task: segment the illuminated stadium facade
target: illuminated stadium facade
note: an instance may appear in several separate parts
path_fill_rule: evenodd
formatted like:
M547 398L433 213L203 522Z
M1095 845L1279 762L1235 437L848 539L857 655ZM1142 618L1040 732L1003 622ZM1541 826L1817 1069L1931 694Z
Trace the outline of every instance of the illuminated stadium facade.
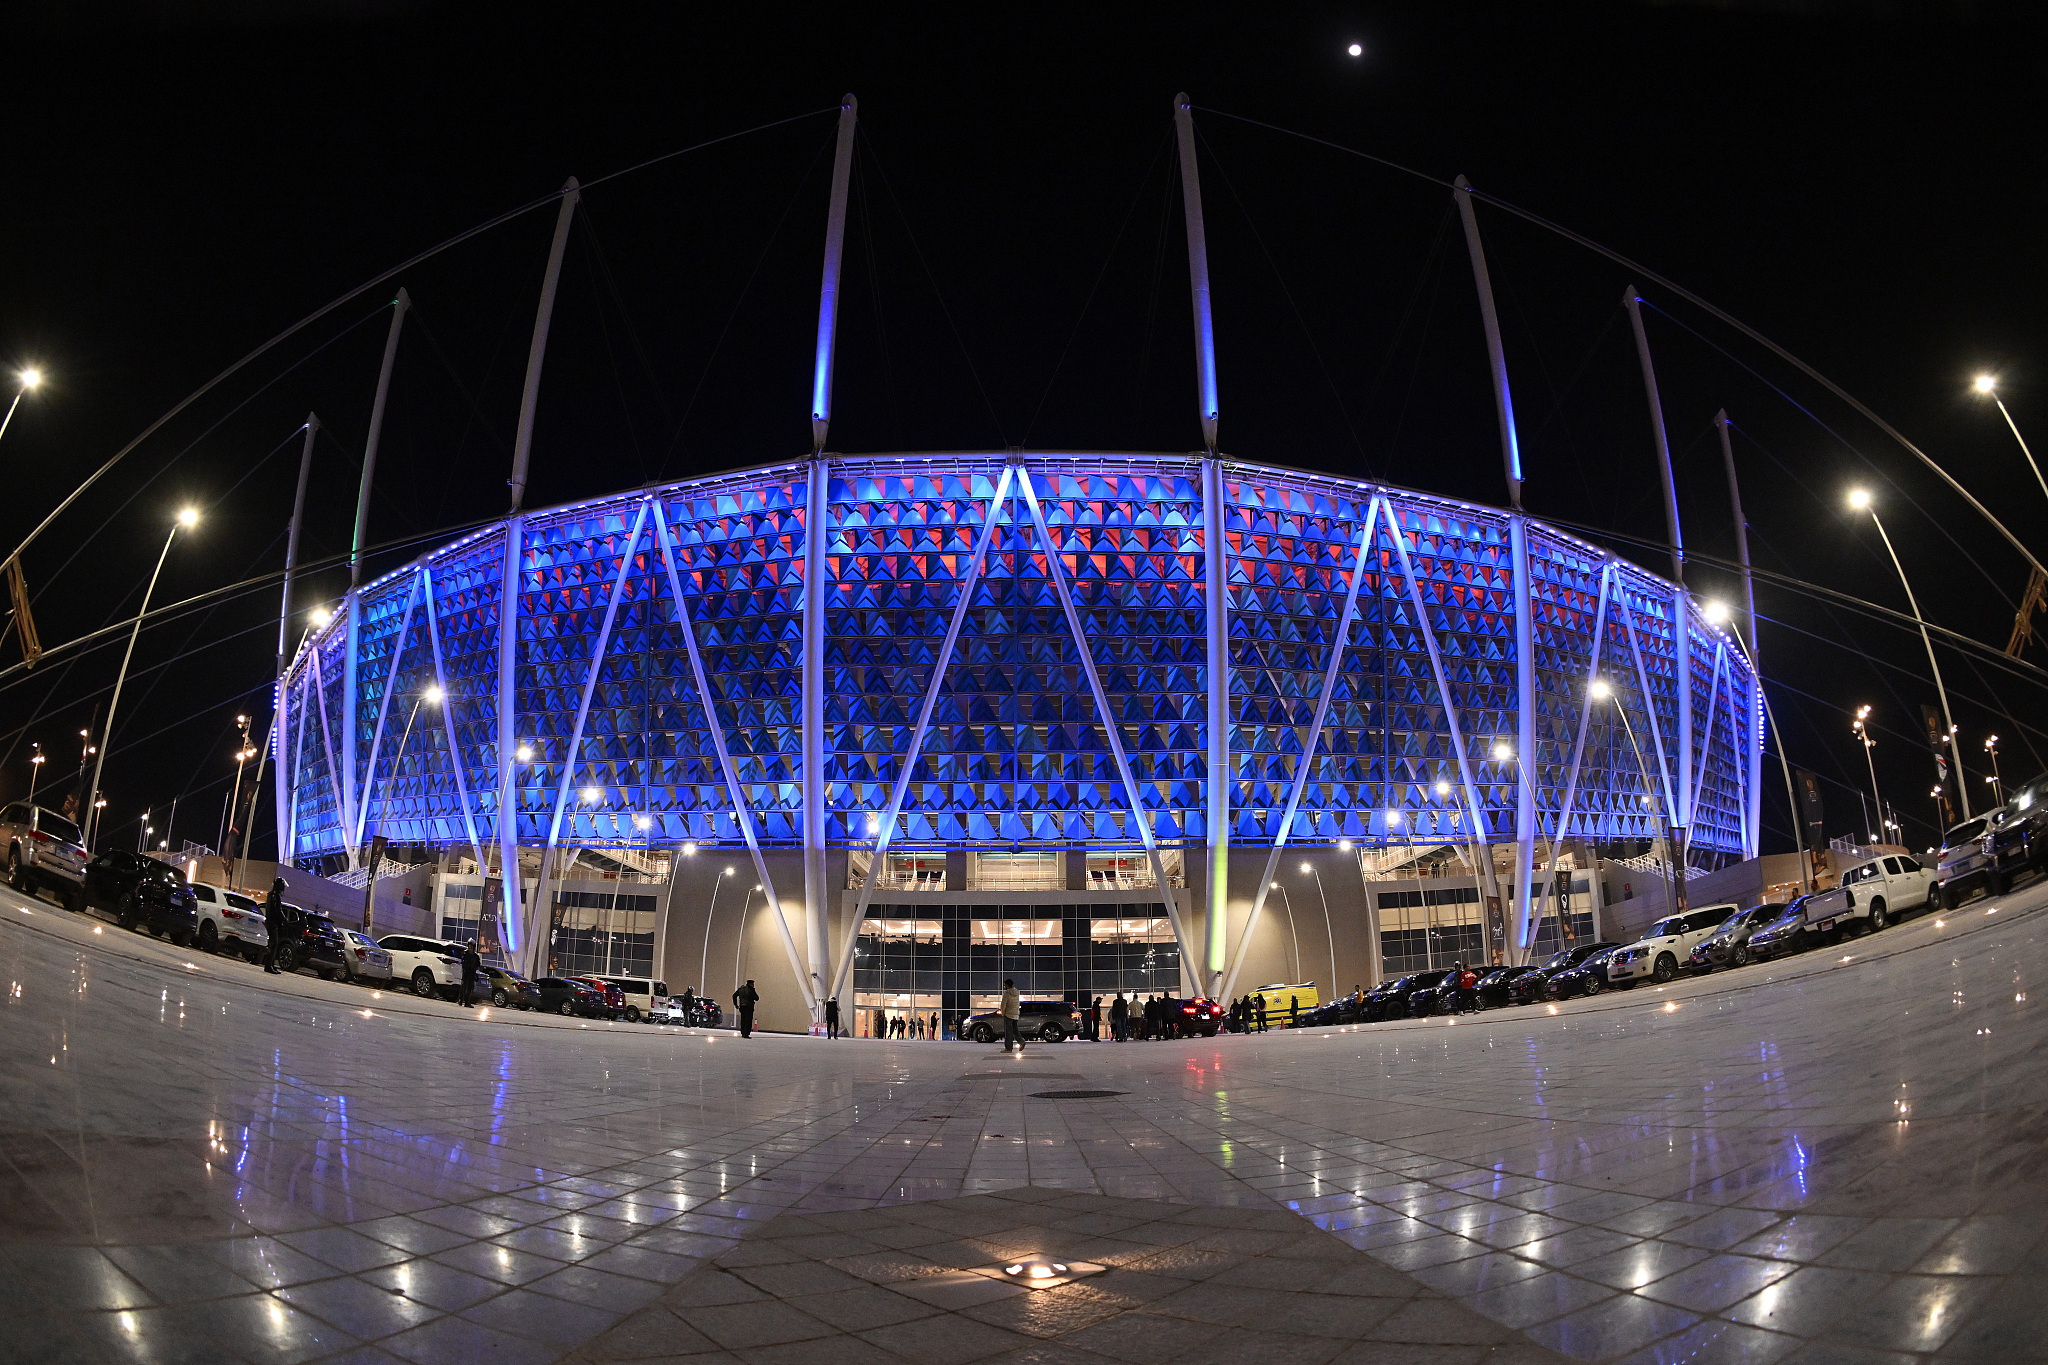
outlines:
M812 417L819 454L540 511L519 511L552 273L530 363L510 515L353 592L283 668L275 736L282 857L306 865L359 866L372 835L438 863L442 932L479 936L525 971L623 966L704 985L751 974L813 1016L827 996L958 1019L1016 975L1028 994L1229 993L1263 980L1320 978L1302 958L1304 905L1268 903L1284 848L1322 900L1332 985L1408 964L1389 906L1462 902L1461 946L1517 961L1585 921L1553 892L1608 848L1686 850L1696 864L1756 854L1762 695L1742 650L1671 583L1518 511L1220 456L1198 194L1186 151L1204 453L824 454L851 97L835 177ZM1372 869L1435 852L1463 859L1465 890L1373 894ZM1519 466L1497 341L1495 375L1512 493L1519 502ZM555 263L574 203L573 181L557 229Z

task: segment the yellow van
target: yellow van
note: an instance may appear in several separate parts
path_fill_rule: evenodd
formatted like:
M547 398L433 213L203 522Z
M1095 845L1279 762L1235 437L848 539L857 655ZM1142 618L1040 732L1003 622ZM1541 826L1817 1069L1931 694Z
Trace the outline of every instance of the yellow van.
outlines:
M1258 987L1251 993L1255 1000L1263 999L1270 1024L1284 1025L1290 1015L1290 1004L1297 1002L1301 1013L1306 1014L1320 1003L1316 982L1309 981L1302 983L1283 983Z

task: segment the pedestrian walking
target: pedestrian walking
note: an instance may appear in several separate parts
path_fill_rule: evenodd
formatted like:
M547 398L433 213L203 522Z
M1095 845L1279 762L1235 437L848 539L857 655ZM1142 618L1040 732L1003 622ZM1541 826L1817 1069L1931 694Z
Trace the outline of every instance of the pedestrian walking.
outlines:
M267 943L263 968L267 974L280 974L281 941L285 938L287 911L283 899L285 884L282 878L276 878L266 898L264 908L267 932Z
M826 1000L824 1007L824 1021L828 1040L835 1040L839 1035L840 1016L838 1000L834 997Z
M461 957L461 972L462 976L461 1001L465 1007L473 1007L477 978L481 965L481 960L473 943L465 943Z
M1024 1046L1019 1029L1021 1006L1019 995L1012 979L1005 977L1001 1008L1004 1025L1004 1049L1006 1053L1014 1051L1021 1056Z
M741 1038L750 1038L753 1025L753 1016L760 997L753 979L748 979L744 985L734 993L733 1000L739 1016L739 1029Z

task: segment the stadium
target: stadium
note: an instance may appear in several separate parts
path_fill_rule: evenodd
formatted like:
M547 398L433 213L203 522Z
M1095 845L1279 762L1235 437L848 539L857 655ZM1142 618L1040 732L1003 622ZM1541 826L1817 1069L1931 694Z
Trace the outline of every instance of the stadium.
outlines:
M1710 867L1757 853L1762 698L1743 648L1676 584L1518 511L1318 473L1235 461L1215 449L1217 403L1199 196L1191 153L1183 156L1204 452L999 451L861 455L826 451L850 96L828 235L809 455L546 509L514 510L352 592L303 639L283 670L273 737L282 860L336 872L382 857L429 873L439 928L526 972L629 972L722 993L758 977L767 1021L799 1026L827 1000L953 1020L995 998L1006 975L1031 995L1081 1000L1130 991L1222 997L1270 980L1346 990L1453 956L1515 962L1601 930L1599 860L1632 859L1647 886L1665 863ZM1518 483L1505 371L1489 324L1512 502ZM553 283L544 292L521 429L528 432ZM575 204L573 181L563 200L552 271Z

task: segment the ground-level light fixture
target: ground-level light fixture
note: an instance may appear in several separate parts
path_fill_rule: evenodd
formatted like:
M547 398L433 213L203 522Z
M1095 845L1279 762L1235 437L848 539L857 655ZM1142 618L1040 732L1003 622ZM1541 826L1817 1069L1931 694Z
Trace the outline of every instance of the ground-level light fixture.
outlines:
M1107 1268L1101 1264L1060 1259L1047 1255L1036 1254L1005 1261L998 1266L982 1268L981 1273L997 1279L1019 1284L1032 1288L1052 1288L1082 1278L1102 1273Z

